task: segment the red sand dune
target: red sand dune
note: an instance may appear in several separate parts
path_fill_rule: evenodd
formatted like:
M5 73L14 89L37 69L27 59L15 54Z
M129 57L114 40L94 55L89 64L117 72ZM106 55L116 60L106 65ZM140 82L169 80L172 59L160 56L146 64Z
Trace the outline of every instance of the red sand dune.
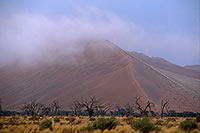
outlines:
M200 105L195 104L200 101L198 96L193 95L184 90L181 86L153 67L134 57L129 55L128 53L117 47L108 41L92 41L86 45L84 51L74 57L76 61L72 63L68 62L69 57L65 56L61 58L59 57L56 61L48 63L42 63L35 65L26 67L18 63L11 64L0 68L0 89L1 93L0 96L4 104L2 105L7 109L16 109L22 104L31 100L36 100L47 104L57 99L66 109L70 103L71 104L73 100L77 100L90 97L91 96L95 96L103 101L117 105L122 105L127 103L134 104L134 97L137 95L141 95L143 103L149 100L153 102L157 105L156 110L160 106L161 100L168 100L170 104L171 109L174 109L178 111L200 111Z

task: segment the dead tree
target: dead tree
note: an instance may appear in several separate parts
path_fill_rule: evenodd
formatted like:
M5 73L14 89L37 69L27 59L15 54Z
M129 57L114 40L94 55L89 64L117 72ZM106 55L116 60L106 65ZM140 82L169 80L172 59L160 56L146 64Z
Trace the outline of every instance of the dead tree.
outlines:
M119 112L115 115L119 115L123 117L124 117L124 116L126 113L125 109L117 105L115 108L115 112Z
M99 104L99 106L97 106L96 111L97 111L99 115L103 116L106 115L107 111L108 113L112 107L112 105L110 104Z
M114 116L115 114L116 109L115 106L112 105L110 109L109 108L109 112L110 116Z
M69 106L72 111L74 112L75 116L78 116L79 118L79 113L81 110L81 106L79 101L73 101L73 103Z
M2 108L2 99L0 97L0 111L4 110Z
M59 110L62 106L63 105L59 105L58 101L55 101L55 99L51 105L51 111L53 116L56 116L57 114L58 108Z
M51 109L51 107L45 106L42 108L42 113L46 116L50 115Z
M21 109L23 111L26 113L28 114L26 115L31 115L31 116L35 115L39 115L39 113L44 105L40 103L33 101L29 102L31 103L27 103L22 106Z
M150 111L151 116L154 116L154 112L155 113L152 109L153 106L154 108L155 104L149 101L148 100L146 107L147 108L149 108L149 113Z
M79 103L79 105L82 109L83 107L88 114L90 118L91 117L92 117L95 111L95 109L96 111L99 106L100 106L99 102L100 103L95 97L91 97L87 100L81 100Z
M169 114L169 106L170 108L168 101L164 102L162 99L161 106L161 118L163 118L164 110L168 113L166 114Z
M127 118L130 114L133 108L133 105L132 107L129 103L124 105L125 113L125 114Z
M139 102L140 98L140 96L136 96L135 98L136 108L140 111L140 115L143 116L148 116L149 111L150 111L151 112L152 111L151 108L154 107L154 103L153 103L149 101L147 103L145 107L142 107ZM148 112L148 108L149 110Z

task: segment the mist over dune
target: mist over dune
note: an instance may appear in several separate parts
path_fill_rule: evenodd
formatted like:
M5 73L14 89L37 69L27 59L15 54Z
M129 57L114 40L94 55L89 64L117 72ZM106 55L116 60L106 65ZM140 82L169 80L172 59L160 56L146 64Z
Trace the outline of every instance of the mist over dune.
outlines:
M23 14L14 14L1 18L0 29L1 27L0 36L0 54L1 52L0 64L4 64L9 63L15 60L21 60L26 63L43 59L48 60L52 59L55 55L64 54L72 55L80 53L82 51L84 43L91 40L102 40L111 39L116 40L128 34L131 34L124 22L118 18L110 16L103 19L99 18L98 17L98 21L87 17L74 18L72 17L62 17L55 19L44 16L27 13Z
M17 60L27 64L43 60L51 61L55 58L52 51L58 50L57 54L67 54L71 56L82 52L83 47L81 42L92 40L109 40L125 50L142 51L142 52L154 55L164 55L173 61L175 57L182 61L184 56L187 56L188 60L193 59L197 59L199 55L199 46L195 43L199 40L194 37L178 34L159 34L156 32L149 31L141 26L134 23L133 21L125 20L110 12L102 12L95 8L81 9L78 10L78 15L74 16L62 16L52 17L34 13L26 12L13 12L6 14L1 13L0 24L0 64L1 66ZM196 45L189 45L194 44Z

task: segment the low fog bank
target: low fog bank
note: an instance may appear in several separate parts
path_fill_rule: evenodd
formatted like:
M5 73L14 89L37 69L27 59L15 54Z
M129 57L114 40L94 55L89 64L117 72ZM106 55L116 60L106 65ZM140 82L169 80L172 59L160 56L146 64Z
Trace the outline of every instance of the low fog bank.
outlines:
M1 15L0 20L0 66L8 64L17 61L27 64L33 63L39 60L52 61L56 56L65 54L69 56L69 60L72 59L73 55L79 54L83 51L84 47L83 43L92 40L109 40L123 49L130 51L137 51L145 53L149 55L164 57L177 64L183 63L184 60L189 63L191 61L198 62L199 56L199 40L189 36L184 36L177 34L162 35L154 32L150 32L137 25L132 22L126 21L110 13L103 13L96 11L91 13L82 14L76 17L63 16L54 18L31 13L14 13L7 15Z

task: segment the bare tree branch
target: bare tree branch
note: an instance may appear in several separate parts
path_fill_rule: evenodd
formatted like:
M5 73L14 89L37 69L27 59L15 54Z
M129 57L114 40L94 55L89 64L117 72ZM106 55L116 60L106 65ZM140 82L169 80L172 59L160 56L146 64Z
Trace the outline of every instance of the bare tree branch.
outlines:
M139 100L140 100L140 96L137 95L135 98L135 100L136 108L140 111L140 115L144 116L148 116L149 111L152 112L152 107L154 107L154 103L153 103L149 101L147 103L145 107L144 108L140 105Z
M59 110L62 106L63 105L59 105L58 101L54 100L52 104L51 105L51 111L53 116L56 116L57 114L58 108Z
M88 114L90 118L91 116L92 118L93 113L94 115L95 109L96 111L99 106L100 106L100 102L94 97L91 97L87 100L81 100L79 103L79 105L82 109L83 107Z
M21 110L27 113L27 115L31 115L31 116L35 115L39 115L40 110L41 110L44 105L40 103L33 101L29 102L31 103L27 103L23 105L22 104Z
M79 116L79 113L81 109L81 103L80 105L79 101L73 101L73 103L69 106L71 110L75 113L75 116Z
M0 111L4 110L2 108L2 99L0 97Z
M128 103L129 104L125 104L124 107L126 115L127 118L130 114L133 108L133 106L132 106Z
M163 118L164 110L164 108L169 115L169 109L170 107L168 101L165 101L165 103L162 99L161 106L161 118Z

